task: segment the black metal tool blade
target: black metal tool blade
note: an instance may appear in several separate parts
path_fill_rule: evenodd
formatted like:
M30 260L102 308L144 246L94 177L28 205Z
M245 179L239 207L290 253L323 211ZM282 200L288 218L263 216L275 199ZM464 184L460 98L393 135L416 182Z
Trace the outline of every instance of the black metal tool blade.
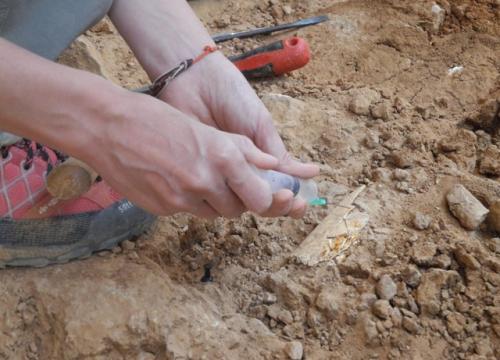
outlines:
M217 34L212 37L215 43L218 43L226 41L237 38L245 38L252 37L258 35L263 35L270 34L274 32L287 30L292 29L297 29L313 25L329 20L329 17L325 15L321 15L296 21L291 23L282 24L275 26L259 28L245 31L237 32L225 33Z

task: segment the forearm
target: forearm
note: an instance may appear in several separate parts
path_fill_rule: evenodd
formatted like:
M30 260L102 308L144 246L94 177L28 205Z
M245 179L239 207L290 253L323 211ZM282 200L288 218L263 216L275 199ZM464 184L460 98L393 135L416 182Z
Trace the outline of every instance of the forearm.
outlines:
M100 128L98 124L106 106L106 102L111 100L124 90L101 78L92 74L60 65L44 59L29 52L0 38L0 131L6 131L29 138L73 154L77 153L95 138Z
M125 39L152 80L181 61L199 55L204 46L213 44L211 37L185 0L151 0L147 1L133 0L115 0L110 12L110 16L114 24Z

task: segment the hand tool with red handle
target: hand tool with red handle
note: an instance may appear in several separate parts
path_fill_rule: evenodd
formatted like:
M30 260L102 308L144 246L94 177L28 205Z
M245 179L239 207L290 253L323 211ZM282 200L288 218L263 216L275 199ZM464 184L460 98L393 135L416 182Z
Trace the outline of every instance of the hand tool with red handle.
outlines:
M257 78L277 76L293 71L306 65L310 59L310 50L308 44L304 39L298 37L294 37L283 40L277 41L267 45L262 46L242 54L228 57L247 78Z

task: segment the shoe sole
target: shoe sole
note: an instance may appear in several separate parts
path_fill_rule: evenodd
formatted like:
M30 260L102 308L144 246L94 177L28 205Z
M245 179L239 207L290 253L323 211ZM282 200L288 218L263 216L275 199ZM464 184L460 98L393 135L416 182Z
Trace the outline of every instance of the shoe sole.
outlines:
M110 250L117 246L122 242L142 234L147 230L148 226L143 229L137 229L107 240L94 246L89 246L88 244L81 246L73 247L69 250L55 257L47 257L17 258L11 260L5 261L0 260L0 268L13 267L28 267L41 268L53 264L62 264L67 263L72 260L89 258L93 253L105 250ZM0 247L0 251L7 250Z
M17 258L7 261L0 261L0 268L13 267L28 267L41 268L53 264L62 264L67 263L72 260L89 258L94 253L105 250L110 250L117 246L124 241L143 234L147 229L139 231L133 231L108 240L93 247L92 246L84 245L79 247L75 247L68 251L56 257L44 257L22 258ZM0 251L5 250L0 247Z
M132 208L128 207L127 210L133 210L127 214L122 212L118 214L114 210L119 209L121 204L117 204L111 208L106 210L107 214L103 216L96 215L89 226L88 233L78 241L65 244L63 239L58 243L54 243L41 246L37 244L21 245L19 241L15 241L7 242L0 238L0 268L11 267L34 267L38 268L53 264L63 264L75 259L82 259L90 257L94 253L103 250L110 250L118 245L122 242L131 238L143 234L155 221L154 217L135 207ZM105 229L113 229L114 224L119 230L117 234ZM117 219L121 219L120 224L117 223Z

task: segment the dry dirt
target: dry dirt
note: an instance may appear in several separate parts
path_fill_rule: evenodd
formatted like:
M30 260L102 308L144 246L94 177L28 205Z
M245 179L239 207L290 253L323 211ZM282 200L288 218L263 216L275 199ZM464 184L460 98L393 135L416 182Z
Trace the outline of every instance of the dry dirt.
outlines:
M326 215L329 209L312 208L304 220L264 219L247 214L239 220L207 222L181 215L160 220L156 228L141 239L87 260L41 269L0 271L0 359L289 359L449 359L494 359L500 357L500 241L492 216L475 231L465 230L450 212L445 199L449 188L460 182L491 211L500 197L500 122L496 99L500 99L500 2L496 0L440 0L443 18L432 12L433 1L236 0L201 0L190 2L212 33L277 23L316 14L330 14L330 22L295 32L309 41L314 56L309 66L286 77L252 83L259 94L264 97L290 150L298 157L321 164L320 189L333 205L361 183L368 187L355 205L370 215L370 223L344 257L311 268L290 263L288 256ZM131 89L147 82L137 62L108 22L103 22L84 35L64 57L63 62L97 72ZM235 41L223 46L228 55L286 35ZM213 282L200 283L206 265L212 265Z

